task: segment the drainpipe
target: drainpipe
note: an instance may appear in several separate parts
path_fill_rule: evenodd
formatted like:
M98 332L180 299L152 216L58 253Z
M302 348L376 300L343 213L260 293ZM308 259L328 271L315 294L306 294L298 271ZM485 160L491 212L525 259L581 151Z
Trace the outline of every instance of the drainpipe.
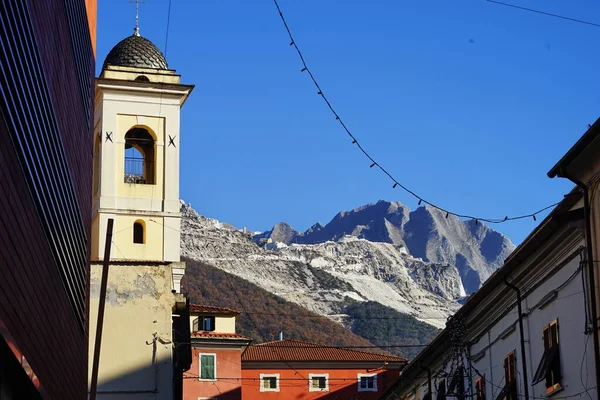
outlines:
M433 400L432 382L431 369L428 367L424 367L423 363L421 362L420 366L423 370L427 371L428 386L428 390L430 398L430 400Z
M519 288L508 282L506 275L504 278L504 282L508 287L516 292L517 298L518 315L518 319L520 334L521 359L523 372L524 386L524 396L525 400L529 400L529 383L527 373L527 365L525 349L525 343L522 312L521 299L521 293Z
M585 231L587 256L589 279L591 310L592 330L594 346L594 354L596 378L596 387L600 388L600 353L599 346L598 321L596 299L596 289L594 273L593 245L591 223L591 207L589 199L589 189L583 182L573 177L568 176L563 169L560 174L582 189L584 201L584 209Z

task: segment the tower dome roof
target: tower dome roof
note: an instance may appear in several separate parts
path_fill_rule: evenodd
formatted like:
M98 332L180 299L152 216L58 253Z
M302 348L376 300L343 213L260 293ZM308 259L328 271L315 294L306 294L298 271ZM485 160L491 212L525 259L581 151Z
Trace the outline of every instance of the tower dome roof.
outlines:
M103 70L109 65L129 67L160 69L168 69L168 65L166 59L159 49L149 40L139 35L136 30L134 34L122 40L114 46L105 59L103 66Z

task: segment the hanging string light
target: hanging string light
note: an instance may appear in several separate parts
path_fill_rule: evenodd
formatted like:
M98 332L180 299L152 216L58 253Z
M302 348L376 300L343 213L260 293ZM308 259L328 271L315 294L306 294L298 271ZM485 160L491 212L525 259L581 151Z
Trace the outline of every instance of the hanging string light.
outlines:
M398 181L379 163L369 154L346 125L333 107L331 103L324 93L314 75L310 69L303 54L300 49L295 40L284 16L277 0L273 0L280 17L288 35L290 41L289 45L295 48L302 64L301 72L306 72L317 89L317 94L321 96L325 103L348 136L352 139L352 143L371 161L370 168L376 167L388 177L393 183L393 188L399 187L409 194L419 200L419 206L423 203L446 214L446 219L450 215L463 219L469 219L474 221L477 226L481 222L485 222L493 224L498 224L510 221L531 218L537 222L536 216L543 212L556 206L559 202L555 203L533 212L521 215L511 217L507 216L503 218L486 218L473 216L468 214L464 214L451 211L444 208L424 199Z

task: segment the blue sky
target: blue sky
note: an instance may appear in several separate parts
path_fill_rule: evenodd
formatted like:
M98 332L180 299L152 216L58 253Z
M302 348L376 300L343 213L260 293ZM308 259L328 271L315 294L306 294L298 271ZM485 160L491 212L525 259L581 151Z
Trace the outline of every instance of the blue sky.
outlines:
M366 149L401 182L426 199L452 211L496 218L528 213L560 200L573 186L565 180L546 178L546 173L600 115L599 48L600 28L517 10L481 0L280 0L280 5L311 69L341 116ZM181 197L202 214L255 230L265 230L282 220L302 231L317 221L325 224L338 212L383 199L400 201L414 210L418 201L393 185L379 170L369 168L369 162L354 146L329 112L301 67L271 0L172 0L170 28L166 43L168 0L145 0L140 13L140 32L166 53L170 68L176 69L183 81L197 86L182 110L181 139ZM98 69L112 46L133 32L136 6L125 0L99 1L98 32ZM514 0L514 4L600 23L600 5L591 0ZM536 225L540 218L492 226L519 244Z

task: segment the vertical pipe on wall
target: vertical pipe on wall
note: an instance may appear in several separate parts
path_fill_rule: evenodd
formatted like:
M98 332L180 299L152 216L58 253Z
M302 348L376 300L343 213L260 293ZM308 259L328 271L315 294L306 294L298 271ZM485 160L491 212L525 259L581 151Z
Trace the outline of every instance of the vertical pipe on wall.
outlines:
M425 370L427 372L427 376L428 392L430 397L428 398L431 400L433 399L432 382L432 377L431 370L429 367L425 367L423 363L420 364L421 369Z
M581 181L573 177L567 175L564 170L561 170L561 175L568 179L582 189L583 193L584 205L585 234L586 244L586 255L588 267L590 300L590 307L592 326L592 331L594 346L595 375L596 377L596 391L599 392L600 378L600 354L598 328L598 320L596 298L596 286L594 270L593 245L591 223L591 207L589 197L589 188ZM600 394L596 396L600 399Z
M521 293L519 288L512 284L508 282L506 275L504 279L505 284L511 289L515 291L517 296L518 319L520 334L521 360L523 372L524 390L524 396L525 400L529 400L529 385L527 371L527 365L525 349L525 341L524 334L522 310L521 299Z
M93 358L90 392L90 400L96 400L99 364L102 333L104 318L105 303L109 268L111 244L112 242L113 226L114 220L109 217L107 224L104 258L103 265L100 290L98 316L96 330L95 342Z

